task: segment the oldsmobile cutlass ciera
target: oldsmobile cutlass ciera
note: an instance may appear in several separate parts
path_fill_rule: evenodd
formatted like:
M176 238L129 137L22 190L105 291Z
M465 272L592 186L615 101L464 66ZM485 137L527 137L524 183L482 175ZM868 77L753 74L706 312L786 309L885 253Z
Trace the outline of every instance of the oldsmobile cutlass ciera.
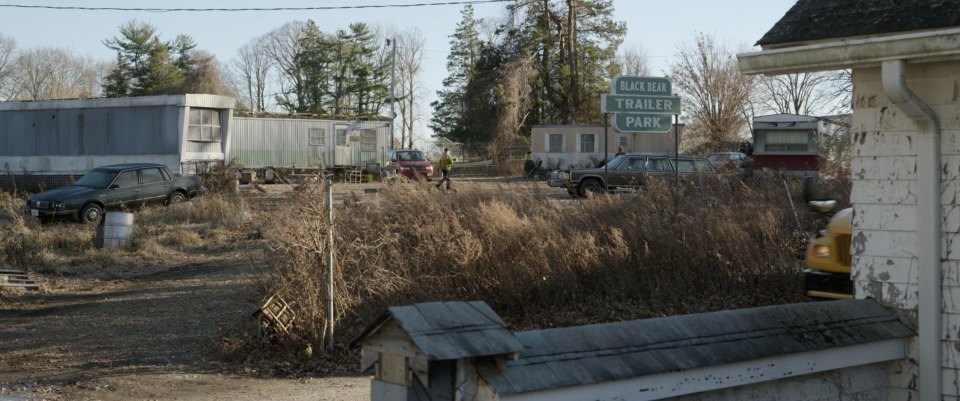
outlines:
M201 180L199 176L174 174L169 172L165 165L151 163L132 163L103 166L90 170L72 185L46 191L30 196L27 202L28 211L32 216L45 220L52 220L58 218L75 218L84 223L98 222L106 209L131 209L150 204L170 204L179 203L201 192Z

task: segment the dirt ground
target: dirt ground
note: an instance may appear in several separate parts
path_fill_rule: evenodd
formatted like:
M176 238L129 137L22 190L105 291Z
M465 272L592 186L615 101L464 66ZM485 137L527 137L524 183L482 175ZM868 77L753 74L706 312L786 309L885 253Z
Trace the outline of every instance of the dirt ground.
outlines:
M0 401L73 400L127 401L166 400L196 401L205 400L251 401L256 400L369 400L369 376L347 376L314 378L273 378L255 371L240 371L218 357L218 344L223 335L257 309L260 299L255 290L255 277L266 267L251 257L251 250L212 256L202 263L180 263L118 280L100 280L82 277L62 278L37 277L43 290L34 292L3 290L0 306ZM336 186L336 196L341 199L377 197L374 183L355 186ZM544 184L528 182L521 186L555 192L556 199L570 199L565 193ZM454 184L502 186L502 181L488 182L478 179ZM279 186L268 186L271 193L283 193L291 189ZM238 246L239 250L262 245L252 241Z
M0 401L25 400L222 400L247 401L271 399L278 400L368 400L369 377L342 377L295 379L258 378L254 375L237 374L217 358L217 342L222 333L257 308L251 279L261 267L253 266L237 256L217 264L182 266L141 277L120 281L90 282L73 291L19 295L13 306L0 312Z

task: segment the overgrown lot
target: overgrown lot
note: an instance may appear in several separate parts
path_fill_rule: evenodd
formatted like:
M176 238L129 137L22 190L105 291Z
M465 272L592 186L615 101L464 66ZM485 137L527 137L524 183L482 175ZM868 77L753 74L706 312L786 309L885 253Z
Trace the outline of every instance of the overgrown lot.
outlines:
M337 336L335 354L344 356L345 345L390 305L439 300L485 300L517 330L650 317L802 301L802 263L797 257L803 249L807 232L798 228L786 194L784 179L756 179L749 182L704 179L675 190L670 183L660 182L639 193L570 200L557 199L555 189L520 191L507 184L480 187L460 184L457 192L440 192L430 186L400 185L384 189L377 205L357 204L338 211L334 224L336 265L334 274ZM252 350L265 354L298 355L308 344L313 349L322 349L326 306L327 211L323 196L317 193L300 195L285 211L276 214L265 233L275 274L264 282L264 296L279 295L294 306L299 318L290 335L258 337L267 341L237 346L245 355ZM799 219L808 227L811 219L802 209L799 182L790 184ZM828 182L823 191L842 194L850 184Z
M454 192L440 191L425 183L386 185L374 196L358 196L352 189L338 197L334 223L336 332L334 355L323 353L327 299L327 205L320 184L273 199L257 195L212 194L173 208L160 207L137 211L135 231L130 246L114 250L93 250L93 227L74 223L37 224L22 214L23 197L0 192L0 265L28 266L44 284L42 291L70 292L72 282L134 277L177 266L221 263L228 258L249 263L268 263L272 268L259 282L260 299L277 296L289 303L297 316L288 332L276 331L251 318L220 341L224 358L240 364L276 365L274 371L352 371L358 356L345 346L388 306L438 300L485 300L517 330L659 316L802 301L802 262L797 259L812 221L801 205L799 182L789 183L803 229L798 229L782 179L754 179L748 182L716 180L688 183L678 191L669 183L658 183L639 193L571 200L561 191L530 183L458 181ZM821 181L822 196L838 196L844 202L850 189L847 181ZM306 345L316 351L306 357Z

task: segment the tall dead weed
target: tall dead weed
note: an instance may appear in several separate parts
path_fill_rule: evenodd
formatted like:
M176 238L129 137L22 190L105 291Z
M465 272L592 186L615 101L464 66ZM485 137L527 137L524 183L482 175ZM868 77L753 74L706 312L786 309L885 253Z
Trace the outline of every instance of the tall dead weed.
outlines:
M538 327L686 313L801 301L801 264L788 240L797 229L781 180L758 180L748 185L736 181L706 180L677 188L659 181L640 193L568 202L550 201L546 193L474 189L464 185L456 192L439 192L428 185L394 185L381 192L377 205L357 204L336 210L334 229L336 322L341 346L390 305L443 300L485 300L520 328ZM300 310L296 337L317 347L323 343L327 299L327 210L322 193L302 194L290 210L279 211L265 235L271 245L268 257L276 271L264 284L266 294L282 294ZM801 191L793 183L794 202ZM803 220L809 220L802 210L797 210Z

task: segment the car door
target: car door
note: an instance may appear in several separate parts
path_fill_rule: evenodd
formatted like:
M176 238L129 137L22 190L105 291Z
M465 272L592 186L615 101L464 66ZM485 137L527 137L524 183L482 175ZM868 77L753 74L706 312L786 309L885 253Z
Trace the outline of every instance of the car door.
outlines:
M140 170L141 184L141 199L144 204L161 204L165 202L172 189L170 179L160 167L150 167Z
M610 181L611 185L621 187L636 187L642 185L642 175L644 171L646 160L646 156L630 156L616 167L618 168L610 174Z
M113 208L129 208L136 207L140 201L140 194L139 171L134 169L121 172L114 180L106 191L104 204L108 207Z
M665 178L673 173L673 167L667 157L663 156L652 156L647 159L644 176L654 178Z

